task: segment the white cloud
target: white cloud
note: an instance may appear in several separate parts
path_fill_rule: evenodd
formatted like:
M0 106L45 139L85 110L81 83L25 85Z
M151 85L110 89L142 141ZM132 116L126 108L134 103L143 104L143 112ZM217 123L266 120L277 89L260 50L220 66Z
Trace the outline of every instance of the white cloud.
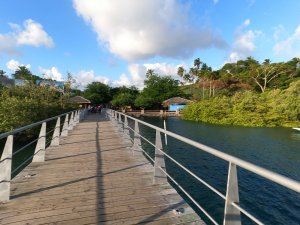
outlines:
M278 40L283 33L285 32L285 28L284 26L280 24L280 25L277 26L273 28L274 32L273 36L275 40Z
M13 23L13 27L11 23L11 27L14 28L14 26L17 32L16 39L17 45L28 45L37 47L42 46L48 47L49 48L54 46L54 43L51 37L43 30L43 26L40 24L30 19L24 21L24 25L23 23L25 29L20 28L16 28L19 26Z
M89 84L95 81L97 81L101 82L105 84L109 84L109 79L107 77L103 76L96 75L94 71L93 70L87 71L83 70L74 75L74 79L75 79L79 89L83 89Z
M233 45L232 44L232 49L226 62L235 62L241 59L245 59L246 57L251 56L256 49L255 41L258 37L262 35L262 32L258 30L245 30L250 24L251 22L249 18L242 23L242 25L237 28Z
M203 49L212 47L223 48L227 46L224 40L208 28L195 27L190 25L188 17L190 13L187 6L174 0L163 1L159 0L146 1L136 0L131 0L129 5L127 1L121 0L73 0L73 4L77 14L83 18L94 30L97 33L99 42L107 48L112 53L122 58L130 61L158 56L163 56L179 58L189 56L198 49Z
M16 71L20 66L24 66L28 69L30 69L31 65L29 64L26 65L22 64L19 62L13 59L12 59L6 63L6 67L10 70L12 71Z
M58 81L63 81L62 75L58 70L56 67L53 67L49 69L44 69L46 68L39 67L39 71L43 74L45 79L52 79Z
M142 89L144 86L144 81L146 78L146 73L148 69L153 69L155 74L156 73L160 75L168 75L173 76L174 79L180 79L177 75L177 71L178 67L183 65L176 65L164 63L154 63L152 64L131 64L128 66L129 74L130 72L131 85L135 85L137 88Z
M112 82L113 86L132 86L132 84L128 77L124 74L121 74L120 78L118 79L120 80L116 80Z
M245 27L249 26L251 22L250 19L246 19L243 24L244 28Z
M176 65L164 63L142 64L137 64L133 63L128 65L128 69L129 73L128 74L122 73L118 80L112 80L105 76L96 75L93 70L88 71L84 70L74 74L73 78L75 79L79 89L83 89L89 84L93 82L97 81L113 86L135 86L139 89L142 89L144 86L144 81L146 78L146 73L148 69L152 69L156 73L162 76L167 75L173 76L174 79L178 79L180 78L176 75L178 67L183 65Z
M278 42L274 45L273 50L276 55L287 55L290 57L300 57L300 25L297 26L299 27L297 27L292 35L284 40Z
M54 43L52 38L43 30L43 26L40 24L30 19L24 21L23 26L23 27L17 24L10 23L9 25L13 31L8 33L2 34L0 34L0 53L13 54L19 54L18 50L17 52L17 47L21 46L26 45L37 47L44 46L49 48L54 46Z

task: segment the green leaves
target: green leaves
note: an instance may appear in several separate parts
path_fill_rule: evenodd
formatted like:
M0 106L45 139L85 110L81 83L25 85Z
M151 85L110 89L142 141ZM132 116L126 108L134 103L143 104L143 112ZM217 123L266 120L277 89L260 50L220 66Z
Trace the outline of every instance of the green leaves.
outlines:
M9 131L44 119L61 114L62 113L77 108L77 106L69 104L63 95L59 92L54 89L47 87L32 85L26 85L22 86L18 86L10 88L4 88L0 93L0 133Z
M222 124L246 126L263 126L267 127L280 126L286 126L291 127L300 125L300 80L299 80L292 83L288 89L284 90L275 90L261 94L256 93L252 91L239 92L231 97L218 97L208 100L204 100L194 103L190 103L183 111L183 119L206 122L217 124Z
M160 106L163 101L169 98L174 97L185 97L185 95L181 90L178 85L178 81L173 79L169 76L165 76L161 77L156 74L152 74L149 78L145 80L144 85L145 83L145 87L141 94L142 94L137 103L142 102L148 106L146 107L150 107L156 105L156 107Z
M107 85L103 83L99 82L91 82L93 83L89 84L84 92L84 97L88 99L94 104L108 103L108 102L112 99L110 93L110 87Z

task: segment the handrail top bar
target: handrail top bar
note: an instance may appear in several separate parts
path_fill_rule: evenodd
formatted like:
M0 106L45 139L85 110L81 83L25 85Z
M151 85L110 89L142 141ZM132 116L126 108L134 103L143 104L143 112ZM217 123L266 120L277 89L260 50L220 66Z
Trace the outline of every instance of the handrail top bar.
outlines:
M281 185L297 192L300 193L300 182L279 174L246 161L222 152L218 150L187 138L166 130L135 118L120 112L116 112L142 124L159 131L168 135L176 139L193 146L213 155L226 161L231 162L240 167L259 175L265 178Z
M43 122L47 122L55 119L59 117L63 116L72 112L76 111L77 110L73 110L71 111L70 111L66 113L55 116L41 121L27 125L23 127L15 129L15 130L0 134L0 139L4 138L10 135L14 135L15 134L23 131L30 128L34 127L43 123Z

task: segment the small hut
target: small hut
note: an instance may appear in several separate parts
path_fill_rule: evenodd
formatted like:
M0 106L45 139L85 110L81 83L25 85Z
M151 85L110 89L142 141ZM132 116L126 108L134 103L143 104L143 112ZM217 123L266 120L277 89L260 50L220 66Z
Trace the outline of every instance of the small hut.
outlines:
M186 105L188 103L193 101L179 97L174 97L169 99L168 99L164 101L163 100L163 105L164 107L168 107L168 110L173 111L179 110L183 109Z
M71 97L69 101L72 103L76 103L79 104L81 108L87 108L90 106L91 102L91 101L88 100L81 96L74 96L76 97Z

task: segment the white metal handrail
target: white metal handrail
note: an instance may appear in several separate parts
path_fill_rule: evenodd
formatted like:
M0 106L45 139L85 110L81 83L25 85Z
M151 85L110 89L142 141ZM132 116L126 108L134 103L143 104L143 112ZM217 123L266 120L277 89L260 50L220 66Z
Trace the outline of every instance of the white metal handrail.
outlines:
M46 119L41 121L24 126L20 128L15 129L15 130L0 134L0 139L2 139L10 135L15 135L13 134L19 133L25 130L32 128L41 124L44 122L48 122L56 119L59 117L61 117L76 111L77 110L74 110L63 114L61 114L57 116Z
M8 201L10 198L10 185L12 174L18 171L31 161L35 162L43 162L45 159L45 152L49 144L52 146L59 146L59 138L68 135L68 131L73 129L74 126L82 120L86 113L86 110L75 110L69 112L34 123L14 130L6 133L0 134L0 140L7 137L4 149L1 156L0 163L0 202L4 201ZM23 131L29 129L41 125L39 137L31 141L17 150L13 151L13 140L14 135ZM21 152L36 142L35 153L26 159L12 171L12 157ZM52 120L56 120L56 124L55 127L47 132L46 131L47 122L54 121ZM65 116L65 121L64 121L62 130L60 129L61 125L60 120L62 116ZM53 132L52 138L46 143L46 136Z
M226 161L231 162L242 168L261 176L292 190L300 193L300 184L299 182L279 174L263 168L259 166L253 164L246 161L230 155L213 148L192 140L161 128L145 122L135 118L119 112L116 112L121 115L131 119L149 127L162 133L164 133L178 140L202 150Z
M244 209L239 204L238 189L238 185L236 171L236 166L238 166L272 181L296 192L300 193L300 184L299 182L253 164L210 147L194 141L150 124L127 115L126 114L111 110L109 113L111 118L117 120L124 128L126 127L134 132L134 136L143 139L158 150L162 155L167 157L186 172L225 200L224 224L241 224L240 221L233 221L226 216L230 214L238 217L240 212L241 212L257 224L264 224ZM163 151L162 147L158 147L157 144L154 144L146 138L139 134L139 130L135 130L139 123L155 130L159 133L163 133L174 138L224 160L229 163L228 179L226 197L220 192L207 183ZM151 158L149 159L154 162L154 166L159 168L169 179L173 181L202 212L216 225L216 222L182 187L168 174L162 166L156 165L156 161ZM128 124L128 119L135 121L135 129L132 129ZM150 157L141 147L140 149ZM122 122L122 116L124 119Z

